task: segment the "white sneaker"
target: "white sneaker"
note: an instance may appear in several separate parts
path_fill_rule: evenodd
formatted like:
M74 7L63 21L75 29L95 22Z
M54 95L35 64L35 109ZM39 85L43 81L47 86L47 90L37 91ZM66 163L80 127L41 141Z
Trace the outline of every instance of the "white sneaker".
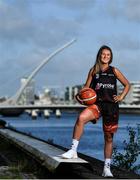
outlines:
M69 150L60 156L63 158L68 159L74 159L78 158L77 152L71 149Z
M102 175L104 177L113 177L113 175L110 170L110 167L104 167L104 169Z

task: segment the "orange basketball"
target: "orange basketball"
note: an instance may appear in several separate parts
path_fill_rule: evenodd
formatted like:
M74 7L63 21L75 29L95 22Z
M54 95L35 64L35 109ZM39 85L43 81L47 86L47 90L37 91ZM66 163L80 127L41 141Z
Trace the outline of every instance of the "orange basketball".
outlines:
M85 88L83 89L79 92L79 96L82 101L83 101L84 105L91 105L95 103L96 101L97 96L95 91L93 89L89 88Z

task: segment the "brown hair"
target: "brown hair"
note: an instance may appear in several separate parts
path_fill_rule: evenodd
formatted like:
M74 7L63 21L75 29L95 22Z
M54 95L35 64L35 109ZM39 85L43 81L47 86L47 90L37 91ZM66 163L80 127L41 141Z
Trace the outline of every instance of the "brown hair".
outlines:
M105 45L101 46L97 54L96 59L94 66L95 73L98 73L99 72L101 68L100 69L101 61L101 55L103 50L105 49L109 50L111 54L111 58L110 59L109 64L111 64L113 59L113 54L111 48Z

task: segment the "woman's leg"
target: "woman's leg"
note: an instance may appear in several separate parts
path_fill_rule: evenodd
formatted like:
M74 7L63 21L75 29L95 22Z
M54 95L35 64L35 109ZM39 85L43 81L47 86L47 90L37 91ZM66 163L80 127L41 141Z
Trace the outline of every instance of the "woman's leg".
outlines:
M97 118L92 111L87 108L85 110L81 112L78 118L74 127L73 134L73 139L77 139L75 140L79 141L83 133L84 129L84 125L90 121Z
M85 110L81 112L78 118L74 127L73 134L73 138L72 142L71 149L65 153L61 155L64 158L68 158L66 159L75 158L79 157L77 155L77 150L79 142L80 139L83 133L84 127L85 124L94 119L95 119L99 118L96 116L100 114L97 112L96 111L96 110L92 110L92 111L87 108ZM96 112L95 114L94 111Z
M109 133L105 132L104 135L105 144L104 147L104 155L105 159L111 159L112 155L113 147L113 133Z
M111 159L113 150L113 133L108 132L104 132L104 142L105 140L104 149L104 154L105 160L104 165L103 176L108 177L113 177L113 176L110 170Z

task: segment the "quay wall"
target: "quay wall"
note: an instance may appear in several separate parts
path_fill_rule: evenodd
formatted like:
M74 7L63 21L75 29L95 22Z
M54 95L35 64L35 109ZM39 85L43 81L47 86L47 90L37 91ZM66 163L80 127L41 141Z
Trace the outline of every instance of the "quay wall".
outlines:
M89 162L91 166L90 167L85 165L85 164L78 165L74 164L62 164L55 172L51 173L48 170L44 165L39 159L36 159L36 156L35 151L29 153L26 149L25 150L23 145L21 148L20 144L21 144L20 142L18 146L17 144L18 142L15 143L15 141L11 139L10 142L1 132L0 134L0 138L1 140L9 143L16 147L20 151L28 156L30 156L30 158L34 159L39 163L42 168L46 168L48 174L43 177L44 178L57 178L55 179L64 178L76 178L95 179L99 179L103 178L101 176L104 164L103 161L97 159L80 153L78 153L78 156L84 159ZM120 169L114 166L112 166L112 171L114 175L115 178L130 179L139 179L140 177L140 176L132 172ZM63 150L67 150L67 149L61 146L54 144L50 144L53 145L53 146ZM32 137L43 142L47 143L49 143L45 141L35 137L27 135L30 137ZM20 135L21 133L15 130L12 130L18 132ZM29 162L28 162L29 164L31 163ZM49 177L48 175L49 173Z

